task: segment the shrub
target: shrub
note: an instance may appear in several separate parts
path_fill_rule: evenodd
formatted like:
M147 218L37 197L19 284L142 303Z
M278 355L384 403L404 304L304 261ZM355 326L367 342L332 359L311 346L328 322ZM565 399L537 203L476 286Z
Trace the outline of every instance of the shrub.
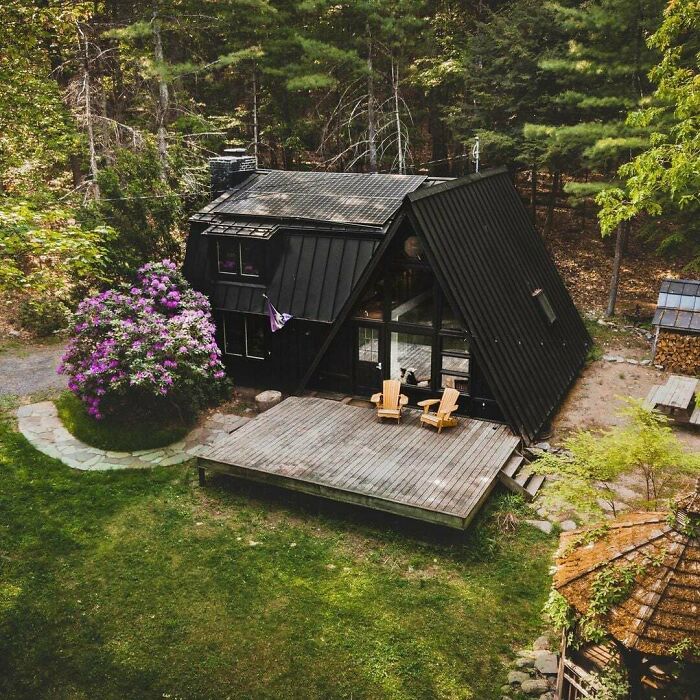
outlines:
M78 225L70 207L51 204L40 206L24 200L2 199L0 203L0 291L7 299L22 325L42 335L46 335L67 326L70 320L69 310L103 281L106 275L106 250L115 233L110 227L97 225L90 227Z
M99 420L105 416L150 415L161 411L164 419L177 414L184 422L204 406L222 397L226 387L220 353L215 341L209 303L203 295L191 289L171 261L165 260L140 267L135 285L107 291L81 302L76 313L73 333L59 371L69 377L69 389L86 404L89 415Z

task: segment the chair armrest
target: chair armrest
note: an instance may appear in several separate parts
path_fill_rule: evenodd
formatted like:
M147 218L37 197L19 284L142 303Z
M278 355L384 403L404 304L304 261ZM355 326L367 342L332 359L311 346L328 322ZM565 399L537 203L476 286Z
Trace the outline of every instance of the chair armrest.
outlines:
M400 394L399 400L399 404L400 406L404 406L408 404L409 400L408 396L403 394Z
M430 399L421 401L416 405L423 407L424 413L428 413L431 406L435 405L440 403L440 399Z
M426 399L428 400L423 400L418 402L417 405L422 407L429 406L433 405L440 402L440 399Z
M375 393L369 400L373 403L378 403L381 401L382 397L382 393Z

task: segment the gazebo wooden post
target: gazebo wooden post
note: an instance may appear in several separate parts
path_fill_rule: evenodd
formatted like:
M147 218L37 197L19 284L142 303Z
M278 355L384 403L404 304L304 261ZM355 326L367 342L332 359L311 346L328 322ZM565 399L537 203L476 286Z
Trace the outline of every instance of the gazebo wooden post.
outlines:
M629 700L642 700L642 688L643 668L642 655L638 651L628 648L616 640L614 640L616 646L619 652L621 660L626 670L629 687Z

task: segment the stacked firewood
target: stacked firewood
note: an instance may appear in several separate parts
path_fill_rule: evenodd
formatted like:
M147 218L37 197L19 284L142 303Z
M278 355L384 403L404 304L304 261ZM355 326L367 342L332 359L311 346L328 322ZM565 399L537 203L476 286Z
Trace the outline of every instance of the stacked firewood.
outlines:
M657 341L656 348L655 363L662 366L667 370L687 375L693 375L700 374L700 335L695 335L665 331L661 331Z

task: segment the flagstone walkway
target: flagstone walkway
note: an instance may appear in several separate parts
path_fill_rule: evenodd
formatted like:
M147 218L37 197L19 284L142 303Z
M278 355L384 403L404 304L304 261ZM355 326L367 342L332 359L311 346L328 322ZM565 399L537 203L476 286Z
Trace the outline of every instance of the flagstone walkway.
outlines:
M20 407L16 412L19 430L37 450L75 469L96 471L118 469L139 469L178 464L194 457L197 449L214 444L217 440L232 433L250 420L246 417L216 413L208 417L201 425L190 432L183 440L164 447L130 452L108 451L89 446L76 438L63 426L53 402L46 401Z

